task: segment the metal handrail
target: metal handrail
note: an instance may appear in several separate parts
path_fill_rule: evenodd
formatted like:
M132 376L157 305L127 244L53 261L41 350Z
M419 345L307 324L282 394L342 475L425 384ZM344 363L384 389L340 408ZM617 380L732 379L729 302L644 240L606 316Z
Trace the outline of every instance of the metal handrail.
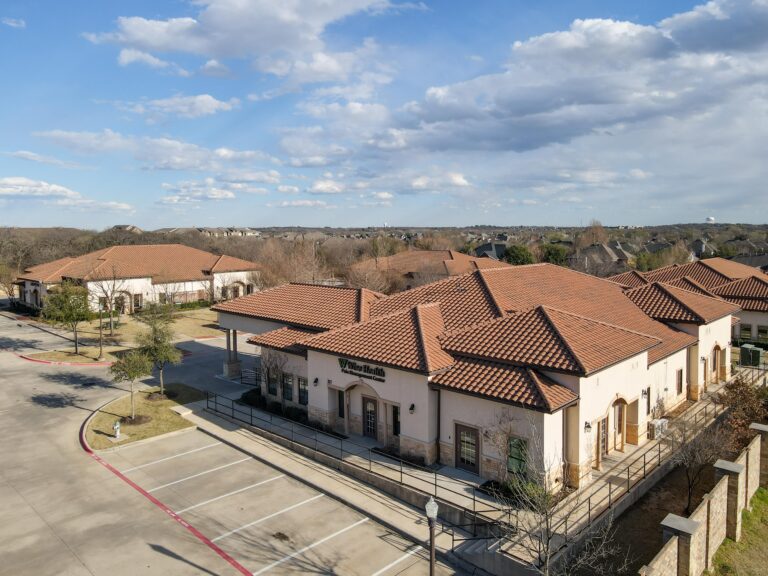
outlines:
M334 436L330 432L288 420L284 417L265 412L270 418L261 417L260 410L254 414L254 407L211 392L206 392L206 407L218 413L228 415L232 418L258 428L258 420L274 427L290 432L290 441L295 443L302 437L311 441L301 444L311 449L314 440L314 452L320 451L333 458L338 457L319 448L324 447L339 452L338 461L384 476L374 470L373 453L396 463L395 465L377 459L375 465L400 473L399 484L405 484L404 479L411 478L425 485L429 485L432 490L425 490L411 484L407 484L412 489L438 497L440 492L453 494L469 500L469 493L450 488L439 482L440 475L436 471L357 443L351 440L338 437L338 444L319 440L320 435ZM471 490L472 510L453 501L449 503L476 517L472 525L498 523L496 518L487 517L487 513L508 514L503 507L478 508L478 487L463 480L445 477L445 480ZM367 452L368 467L343 459L345 455L364 459ZM419 476L411 472L414 470L423 475ZM480 500L487 505L492 504L486 500ZM353 450L345 449L345 442L347 447L352 446ZM433 477L425 479L424 475ZM388 481L394 480L387 476ZM248 410L241 408L247 406Z

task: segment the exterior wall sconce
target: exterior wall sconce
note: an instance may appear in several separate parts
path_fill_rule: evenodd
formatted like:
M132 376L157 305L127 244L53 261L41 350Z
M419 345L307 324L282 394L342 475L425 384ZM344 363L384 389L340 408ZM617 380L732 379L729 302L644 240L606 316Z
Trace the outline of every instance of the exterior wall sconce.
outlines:
M705 356L701 356L700 359L702 362L707 360L707 357Z
M590 433L592 429L591 423L587 421L585 421L584 426L584 432L586 433Z
M319 384L319 380L316 376L313 381L313 386L317 387Z
M648 393L647 389L643 389L641 392L641 397L644 399L646 399L648 395Z
M409 408L409 412L410 414L414 414L415 412L415 405L416 404L412 403Z

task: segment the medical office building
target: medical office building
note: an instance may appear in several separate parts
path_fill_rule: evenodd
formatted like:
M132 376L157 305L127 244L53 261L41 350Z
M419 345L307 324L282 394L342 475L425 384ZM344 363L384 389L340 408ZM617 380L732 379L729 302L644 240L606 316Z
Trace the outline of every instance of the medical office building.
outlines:
M727 377L731 323L739 306L687 290L655 283L633 293L619 284L548 264L479 270L388 296L366 290L298 284L282 286L216 305L221 328L255 334L249 341L262 349L261 391L270 399L305 409L311 420L347 434L365 435L410 457L459 468L486 478L497 478L505 468L521 472L535 460L537 469L546 469L554 482L578 486L590 482L592 469L600 468L607 453L646 442L648 423L689 399L696 399L706 384ZM503 450L496 440L500 426L509 431L508 445ZM716 357L716 365L700 369L700 357Z

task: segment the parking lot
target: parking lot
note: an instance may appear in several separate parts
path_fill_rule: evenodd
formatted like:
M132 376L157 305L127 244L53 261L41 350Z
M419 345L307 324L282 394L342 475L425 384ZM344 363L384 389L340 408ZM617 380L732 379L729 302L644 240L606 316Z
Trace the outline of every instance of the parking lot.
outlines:
M418 544L407 540L362 514L228 445L200 431L194 431L144 444L124 447L118 451L102 453L102 457L145 490L165 504L246 568L256 574L318 573L322 574L411 575L428 573L428 551ZM453 574L452 568L438 564L436 573Z

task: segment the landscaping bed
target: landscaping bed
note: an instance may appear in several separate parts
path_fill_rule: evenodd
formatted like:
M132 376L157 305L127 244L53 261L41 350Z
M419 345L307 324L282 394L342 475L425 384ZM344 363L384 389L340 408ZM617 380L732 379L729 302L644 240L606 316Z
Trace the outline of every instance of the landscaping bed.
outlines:
M75 354L74 347L65 349L26 354L26 357L37 360L52 362L85 363L91 363L100 361L109 362L113 362L119 357L122 352L128 350L128 348L116 346L104 346L103 351L103 358L99 360L99 346L79 346L79 354Z
M159 388L155 387L142 390L135 393L136 417L141 416L144 422L137 425L128 422L131 412L131 401L129 395L119 399L100 409L91 420L86 431L86 439L93 449L103 449L125 444L193 426L193 424L175 413L171 408L205 399L205 393L179 383L166 384L165 389L169 398L151 401L150 396L159 392ZM121 441L113 442L113 426L116 420L121 420Z

